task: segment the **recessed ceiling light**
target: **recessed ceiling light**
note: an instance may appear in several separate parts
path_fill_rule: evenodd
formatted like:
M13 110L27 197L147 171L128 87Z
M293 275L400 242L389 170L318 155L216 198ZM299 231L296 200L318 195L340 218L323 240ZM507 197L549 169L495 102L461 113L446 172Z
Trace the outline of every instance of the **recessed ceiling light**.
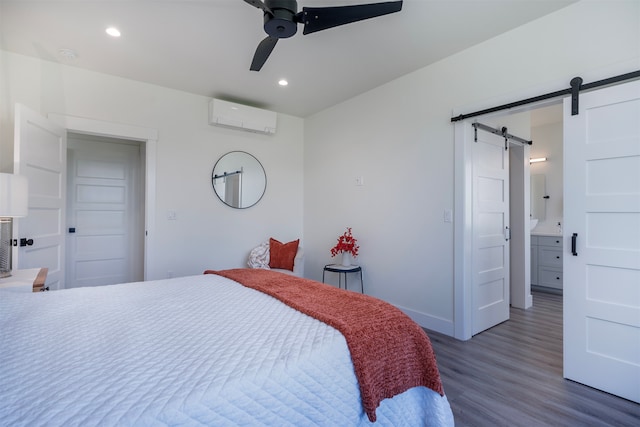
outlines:
M288 81L286 79L283 79L279 80L278 84L281 86L286 86L288 85Z
M113 37L120 37L121 35L120 31L115 27L109 27L105 30L107 34Z

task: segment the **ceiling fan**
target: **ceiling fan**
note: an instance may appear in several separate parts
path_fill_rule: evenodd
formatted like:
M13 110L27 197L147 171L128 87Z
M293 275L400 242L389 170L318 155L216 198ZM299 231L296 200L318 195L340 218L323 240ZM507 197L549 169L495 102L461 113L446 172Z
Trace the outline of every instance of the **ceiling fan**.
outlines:
M330 7L303 7L301 12L297 11L297 0L244 0L245 2L264 11L264 29L268 36L259 43L250 66L250 71L259 71L262 67L273 50L279 39L293 36L297 31L297 23L304 24L303 35L335 27L400 11L402 7L402 1L391 1L379 3Z

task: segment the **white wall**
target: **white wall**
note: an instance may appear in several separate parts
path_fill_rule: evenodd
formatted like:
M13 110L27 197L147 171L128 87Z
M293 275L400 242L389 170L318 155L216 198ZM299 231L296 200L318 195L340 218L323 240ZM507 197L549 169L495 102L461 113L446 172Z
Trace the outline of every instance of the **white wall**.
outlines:
M423 326L451 333L454 316L453 225L443 221L443 211L454 208L454 165L452 111L456 114L569 87L570 78L581 75L587 82L640 69L640 5L637 1L615 2L586 2L578 3L396 80L314 115L305 121L305 272L310 278L320 279L323 265L330 262L329 249L346 226L350 226L361 244L359 263L364 269L365 291L402 307ZM354 182L356 176L363 176L365 185L359 188Z
M2 170L11 171L13 162L13 105L19 102L45 115L54 113L151 128L158 130L157 155L157 183L155 228L156 258L149 261L154 271L148 271L148 279L164 278L170 270L175 275L199 274L206 268L218 269L244 266L249 250L271 236L285 242L302 237L302 187L303 119L278 114L278 132L274 137L209 126L207 120L209 98L204 97L0 51L0 163ZM214 194L211 183L211 173L215 163L222 154L240 149L252 154L262 162L267 175L266 193L260 203L249 209L237 210L224 205ZM166 214L175 210L178 220L169 221Z
M546 201L545 220L539 222L535 230L537 232L556 232L557 223L563 221L563 127L562 122L558 122L532 127L531 132L534 143L531 149L531 157L548 157L546 162L535 163L531 164L530 174L541 174L545 176L546 186L546 194L550 197Z

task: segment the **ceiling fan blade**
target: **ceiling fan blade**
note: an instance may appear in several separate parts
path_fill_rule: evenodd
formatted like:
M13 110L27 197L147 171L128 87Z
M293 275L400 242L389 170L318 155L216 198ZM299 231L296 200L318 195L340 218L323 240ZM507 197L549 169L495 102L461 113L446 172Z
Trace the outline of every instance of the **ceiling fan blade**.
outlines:
M260 42L257 48L252 61L250 69L252 71L260 71L260 70L266 61L278 42L278 38L274 37L268 36Z
M260 0L243 0L247 3L257 8L261 9L266 13L273 15L273 12L267 7L265 3L264 3Z
M339 26L392 13L402 10L402 1L390 1L390 2L332 7L303 7L302 11L299 15L299 19L304 25L303 35Z

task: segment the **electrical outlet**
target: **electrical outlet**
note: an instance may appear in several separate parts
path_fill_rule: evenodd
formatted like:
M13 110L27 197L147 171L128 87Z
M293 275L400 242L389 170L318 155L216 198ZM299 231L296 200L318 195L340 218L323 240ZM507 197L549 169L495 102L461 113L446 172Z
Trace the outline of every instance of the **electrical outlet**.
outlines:
M177 213L174 211L168 211L167 214L167 219L170 220L176 220L177 218Z

